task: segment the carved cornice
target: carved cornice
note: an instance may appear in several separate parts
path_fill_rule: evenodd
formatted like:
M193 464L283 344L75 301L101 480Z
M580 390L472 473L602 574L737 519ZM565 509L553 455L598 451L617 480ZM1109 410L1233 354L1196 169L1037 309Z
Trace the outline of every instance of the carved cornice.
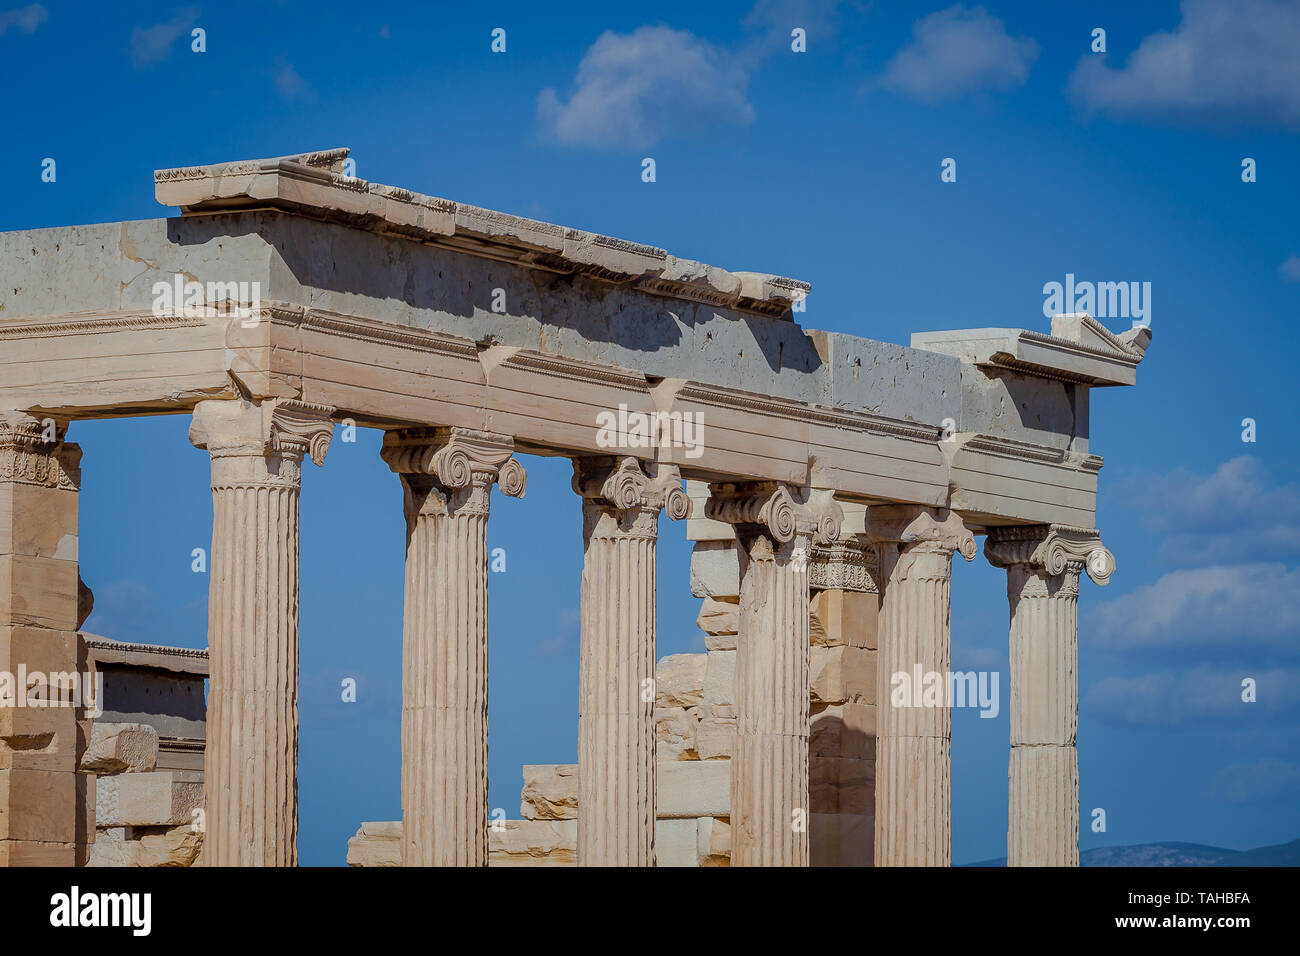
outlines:
M514 444L510 436L460 427L439 427L388 431L385 435L380 454L394 473L405 475L425 475L434 477L448 489L466 488L473 483L486 485L496 482L504 494L521 498L525 495L527 480L526 472L513 456Z
M793 304L805 298L811 286L798 280L757 273L731 272L673 256L660 248L516 216L344 175L345 149L155 171L156 196L163 204L181 206L187 214L274 207L327 220L343 220L351 227L412 237L436 245L536 269L640 288L645 293L779 317L789 317Z
M596 383L646 391L647 385L644 373L615 366L605 366L534 352L521 350L512 355L502 363L502 367L543 373L587 384Z
M0 418L0 481L75 491L79 489L81 449L76 444L67 444L61 439L65 428L56 426L55 441L46 441L47 430L41 421L25 415Z
M601 458L575 459L572 486L575 492L585 499L605 504L619 511L642 510L657 513L661 508L672 520L682 520L690 515L691 501L682 488L678 466L653 462L642 462L631 456L617 459Z
M831 409L754 393L700 383L689 382L676 393L677 401L710 404L722 408L757 412L786 418L803 423L811 423L850 429L875 435L931 442L935 442L940 432L938 428L874 416L842 409Z
M1066 450L1053 448L990 435L976 435L963 443L962 450L976 451L1014 459L1058 465L1064 465L1068 463L1069 456Z
M73 314L66 317L34 319L13 319L0 322L0 340L15 338L20 339L89 334L100 334L121 331L199 327L205 324L205 318L182 315L170 315L158 316L149 311L126 312L80 315Z
M989 528L984 550L989 561L996 566L1006 568L1022 565L1041 571L1052 577L1068 572L1075 575L1084 570L1096 584L1105 586L1116 568L1114 555L1102 544L1097 530L1063 525L1037 525Z
M840 541L832 545L816 546L812 549L808 566L809 586L814 589L828 590L833 589L872 593L878 593L879 564L873 547L864 548L854 543Z
M712 483L705 509L706 517L732 525L759 527L778 544L788 543L798 534L811 537L814 544L829 545L839 540L844 513L829 490L812 491L805 502L798 500L788 485L780 482L747 482L743 483Z
M959 515L949 510L907 505L872 506L868 510L867 529L870 539L875 543L900 546L905 552L958 552L968 561L973 560L978 550L973 533L967 528Z
M301 324L304 330L320 331L361 341L393 346L414 351L446 355L478 362L478 349L472 341L428 330L357 318L310 308L302 315Z

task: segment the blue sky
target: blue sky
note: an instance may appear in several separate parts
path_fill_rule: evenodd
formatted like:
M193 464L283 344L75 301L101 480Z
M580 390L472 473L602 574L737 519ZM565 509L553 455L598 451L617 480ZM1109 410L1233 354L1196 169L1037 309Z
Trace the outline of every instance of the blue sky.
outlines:
M1072 273L1083 280L1151 282L1153 342L1134 388L1093 392L1092 450L1105 457L1097 522L1119 565L1108 589L1081 586L1081 847L1175 839L1243 848L1300 837L1300 461L1292 438L1295 323L1299 317L1300 2L937 5L785 2L632 5L235 3L92 5L0 0L0 78L7 92L0 132L1 230L171 216L153 200L152 169L350 145L359 177L649 243L731 269L777 272L812 282L804 325L906 344L912 331L993 326L1045 329L1042 286ZM360 821L398 818L402 529L400 485L378 457L379 433L363 431L306 474L302 502L300 853L303 864L339 864ZM211 537L207 458L186 441L187 416L75 423L70 436L85 448L81 514L83 575L98 597L88 629L120 639L203 646L208 578L190 571L190 552ZM507 571L491 579L490 802L517 817L520 764L575 761L580 520L566 461L531 459L527 500L495 496L488 545L507 549ZM959 863L1003 855L1006 843L1007 707L995 720L954 712L953 859ZM953 569L954 667L1007 670L1006 579L982 557ZM659 653L701 650L684 529L664 521L660 548ZM358 678L358 703L340 701L340 680ZM1241 703L1240 680L1257 678L1259 701ZM1086 828L1093 807L1106 809L1107 833ZM807 53L789 49L794 26L807 30ZM940 162L957 159L957 182L940 182ZM641 183L641 159L656 159L657 182ZM190 52L191 28L205 29L207 52ZM1106 29L1106 54L1089 51L1096 27ZM495 27L506 30L506 53L490 52ZM1257 441L1242 442L1242 419L1257 422ZM1245 157L1256 160L1257 182L1241 181ZM41 181L45 157L56 159L57 181Z

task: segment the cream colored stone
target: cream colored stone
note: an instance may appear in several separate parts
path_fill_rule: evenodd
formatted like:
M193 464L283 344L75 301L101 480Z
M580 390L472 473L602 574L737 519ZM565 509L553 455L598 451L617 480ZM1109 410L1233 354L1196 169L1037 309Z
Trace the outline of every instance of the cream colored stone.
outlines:
M657 777L658 793L657 810L659 819L711 816L727 816L730 811L731 762L722 760L664 762L659 765Z
M704 639L705 647L707 652L721 651L735 651L737 648L737 634L722 634L718 635L706 634Z
M810 604L810 628L812 644L829 647L843 645L872 649L876 648L879 599L878 593L830 589L813 592Z
M362 823L357 833L349 840L346 860L349 866L360 867L396 867L401 866L402 821Z
M675 654L660 658L655 669L656 706L666 708L670 707L691 708L703 704L707 662L705 654Z
M814 645L810 652L810 685L811 699L814 704L874 703L876 695L876 677L875 668L876 652L844 645L826 646Z
M579 786L578 765L526 765L522 768L524 783L521 793L521 816L527 820L566 820L577 819L578 813Z
M701 867L729 867L731 852L731 829L727 820L715 817L700 817L697 822L697 844L696 851L697 865Z
M736 733L736 718L706 717L700 720L695 732L696 753L699 760L711 760L731 757L734 753Z
M703 712L708 716L719 718L734 718L736 714L735 705L736 651L711 651L706 656L707 662L703 694Z
M702 602L701 609L697 618L697 624L707 635L736 635L739 631L739 606L738 599L705 597Z
M577 820L494 820L489 827L489 867L538 867L575 866L577 862ZM402 826L400 821L363 823L348 844L347 863L355 867L395 867L400 865L400 845L402 841Z
M177 770L130 773L99 778L96 789L96 826L101 827L134 826L171 826L194 823L196 811L204 806L204 776L202 772Z
M734 542L702 542L696 544L692 554L690 567L692 592L696 597L739 598L739 565Z
M655 832L655 848L656 866L661 867L695 867L699 865L697 851L697 821L693 819L661 819L656 821Z
M131 828L131 839L136 845L130 865L141 867L188 867L193 865L199 856L203 841L203 833L193 825L168 827Z
M95 840L90 849L89 858L86 865L90 867L131 867L136 847L135 843L127 839L127 827L106 827L97 829Z
M80 770L105 775L127 772L151 772L156 766L158 754L158 733L151 725L136 723L106 723L96 722L93 727L92 736L80 763Z
M677 707L655 708L656 760L686 760L699 759L697 751L697 730L700 722L696 708L686 709Z
M574 820L530 821L508 821L500 825L495 822L489 829L489 865L493 867L504 866L577 866L578 848L578 822Z

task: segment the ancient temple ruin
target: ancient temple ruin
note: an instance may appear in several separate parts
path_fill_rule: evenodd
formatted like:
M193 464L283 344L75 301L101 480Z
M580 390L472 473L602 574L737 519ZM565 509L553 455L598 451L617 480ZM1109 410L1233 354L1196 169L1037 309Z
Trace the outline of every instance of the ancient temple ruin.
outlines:
M470 866L541 859L590 865L949 864L950 716L948 706L891 706L891 674L948 674L950 561L975 559L981 534L986 558L1007 571L1011 641L1009 863L1078 865L1077 596L1081 573L1104 585L1115 567L1094 525L1100 458L1089 449L1090 389L1133 384L1151 333L1140 326L1116 335L1086 314L1054 315L1049 328L917 332L909 348L798 324L808 284L774 275L727 271L638 244L366 182L343 174L346 150L157 171L156 197L179 217L0 233L0 671L80 672L122 664L124 651L80 632L88 608L78 574L76 419L188 413L191 442L211 456L213 510L208 658L187 658L177 672L209 681L205 713L182 733L134 731L149 715L115 711L99 735L84 707L0 707L0 864L88 863L97 840L144 840L118 806L115 822L96 821L96 785L127 795L132 772L181 774L155 784L166 830L202 788L202 863L287 866L297 863L298 495L306 458L323 467L336 423L384 429L383 458L404 486L407 533L402 690L402 821L362 827L353 861ZM574 522L582 521L580 724L577 767L532 769L522 802L531 817L494 832L486 798L487 589L485 533L492 493L525 494L520 452L573 460ZM688 522L708 656L655 663L655 592L655 556L659 514ZM170 862L190 862L183 835L156 833ZM135 663L165 670L167 650L141 648ZM144 843L103 862L149 860Z

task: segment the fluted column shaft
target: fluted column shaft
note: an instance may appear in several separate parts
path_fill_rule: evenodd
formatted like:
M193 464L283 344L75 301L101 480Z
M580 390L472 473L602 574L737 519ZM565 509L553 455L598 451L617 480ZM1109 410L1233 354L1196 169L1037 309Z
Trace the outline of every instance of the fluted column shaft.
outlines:
M732 866L809 866L809 661L810 655L808 562L813 542L828 543L838 539L842 513L828 493L808 503L785 485L767 483L712 485L706 515L734 524L739 545L740 601L735 680L736 740L731 765Z
M307 451L322 463L332 427L328 408L295 403L209 402L196 406L190 439L210 452L214 514L210 572L209 621L210 679L205 760L205 864L211 866L292 866L297 864L298 614L299 498L302 459Z
M489 485L482 481L450 493L434 487L412 489L413 477L406 477L409 500L403 643L401 796L403 812L403 866L485 866L487 862L487 596L486 533Z
M1114 557L1101 544L1095 530L1056 525L990 529L984 550L992 563L1007 569L1010 616L1010 731L1008 866L1078 866L1079 785L1076 740L1078 720L1078 658L1077 609L1079 576L1084 569L1099 584L1105 585L1114 569Z
M658 512L666 506L671 517L684 518L689 507L676 467L644 465L631 458L575 461L574 489L583 496L584 562L581 585L581 630L578 756L579 763L578 862L579 866L653 866L656 793L654 703L656 560Z
M492 483L500 479L506 492L521 497L525 481L523 471L511 457L512 443L507 437L460 429L414 429L386 434L382 454L403 482L407 535L403 644L401 797L403 814L401 861L403 866L487 866L488 858L487 755L488 655L486 532Z
M951 861L951 798L949 682L950 658L950 581L952 552L961 551L969 560L975 553L974 539L954 513L888 505L870 510L871 534L879 543L881 575L885 585L878 630L878 711L876 779L875 858L876 866L949 866Z
M810 807L808 765L809 711L809 593L806 570L799 567L810 549L810 535L797 534L788 542L775 546L766 535L742 535L740 555L740 615L735 677L736 741L732 762L732 866L807 866L809 862L808 812Z
M1010 653L1010 710L1011 738L1008 849L1008 866L1078 866L1078 768L1076 742L1078 701L1077 656L1077 623L1078 569L1051 576L1023 564L1008 568L1008 593L1011 610Z

